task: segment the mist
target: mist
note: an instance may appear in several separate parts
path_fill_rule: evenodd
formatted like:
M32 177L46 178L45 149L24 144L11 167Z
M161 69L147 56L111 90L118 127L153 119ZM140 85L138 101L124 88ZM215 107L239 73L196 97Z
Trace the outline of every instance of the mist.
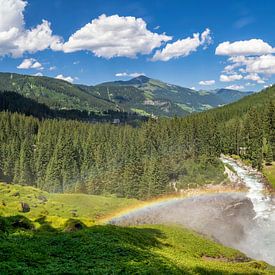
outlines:
M191 229L222 244L239 250L248 256L256 259L265 261L270 264L275 265L275 200L270 196L265 194L262 179L259 174L252 170L245 167L241 167L239 163L227 158L222 161L231 165L239 178L248 188L248 192L209 194L196 196L189 198L172 199L164 202L159 202L155 204L141 208L119 217L113 218L110 223L124 226L146 224L177 224Z

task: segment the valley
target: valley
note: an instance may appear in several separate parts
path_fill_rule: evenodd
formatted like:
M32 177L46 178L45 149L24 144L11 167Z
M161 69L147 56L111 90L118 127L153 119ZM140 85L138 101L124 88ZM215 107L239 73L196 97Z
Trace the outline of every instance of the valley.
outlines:
M24 75L5 73L0 73L0 95L4 96L3 100L8 96L5 92L13 92L24 98L32 100L34 104L43 104L45 108L49 108L55 110L67 111L69 118L77 117L77 112L69 116L71 109L82 113L83 119L89 120L89 113L96 113L90 118L100 122L100 116L106 116L107 112L111 112L113 118L123 118L122 114L130 116L133 112L143 116L152 117L163 117L184 116L194 112L198 112L227 104L238 100L245 96L252 94L252 92L243 92L227 89L219 89L211 91L198 91L170 84L141 75L128 81L117 81L104 83L92 86L73 84L62 80L46 77ZM14 101L8 105L15 105ZM49 117L50 110L46 113ZM81 118L81 113L78 117Z
M275 38L274 1L224 0L162 1L130 0L124 1L0 0L0 275L242 275L275 275Z
M265 174L270 181L269 187L271 191L274 154L274 86L261 92L248 96L234 103L218 108L183 117L150 119L134 126L108 123L92 123L75 119L35 117L28 112L22 113L11 112L7 109L0 113L0 168L1 190L0 223L1 253L0 271L31 273L35 270L60 270L60 273L85 269L95 273L130 273L143 269L148 273L155 273L161 263L161 272L170 274L216 272L224 274L237 272L247 274L272 274L274 270L270 264L274 264L272 231L274 210L271 206L271 197L265 196L262 185L251 171L238 166L238 162L229 158L220 158L221 154L233 156ZM237 174L238 181L232 183L225 173L225 163L227 170ZM37 252L37 246L51 247L50 250ZM179 194L187 195L187 198L168 199ZM22 259L21 250L26 247L29 252ZM37 105L38 114L46 105ZM115 265L105 264L115 260ZM73 259L70 265L66 259Z

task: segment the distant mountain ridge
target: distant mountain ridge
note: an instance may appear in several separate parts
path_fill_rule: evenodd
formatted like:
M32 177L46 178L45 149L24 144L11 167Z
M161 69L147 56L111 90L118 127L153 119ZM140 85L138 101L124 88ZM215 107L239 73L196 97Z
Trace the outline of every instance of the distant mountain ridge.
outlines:
M144 76L139 76L126 81L119 81L107 82L92 86L74 84L61 80L53 78L37 76L23 75L11 73L0 73L0 91L7 91L14 92L43 104L53 109L64 110L76 110L92 112L105 112L109 110L113 111L134 112L142 115L151 116L164 116L168 117L177 116L183 116L193 112L197 112L228 104L238 100L247 95L251 94L251 92L243 92L226 89L220 89L212 91L198 91L176 85L170 84Z

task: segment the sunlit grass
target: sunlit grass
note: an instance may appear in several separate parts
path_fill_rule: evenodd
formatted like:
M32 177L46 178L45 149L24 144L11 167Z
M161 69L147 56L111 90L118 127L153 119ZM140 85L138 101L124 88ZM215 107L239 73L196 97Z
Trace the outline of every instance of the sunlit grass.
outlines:
M263 168L263 173L266 178L273 188L275 188L275 162L273 162L272 165L265 165Z

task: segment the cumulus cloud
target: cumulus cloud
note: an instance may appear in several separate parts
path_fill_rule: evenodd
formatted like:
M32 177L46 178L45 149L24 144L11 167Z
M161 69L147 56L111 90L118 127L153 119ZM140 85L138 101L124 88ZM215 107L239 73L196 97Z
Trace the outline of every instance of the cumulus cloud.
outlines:
M201 81L200 80L199 85L205 85L203 86L211 85L215 84L215 80L204 80L206 81Z
M250 40L238 41L230 43L229 41L224 42L218 45L218 46L215 51L216 55L221 55L236 56L243 55L241 56L250 55L260 55L274 53L275 49L267 43L260 39L252 39Z
M19 69L32 69L30 68L37 69L43 69L43 68L42 64L35 59L34 58L30 58L28 59L24 59L21 64L16 67Z
M62 45L62 49L65 53L85 50L90 51L99 57L109 58L116 57L128 57L133 58L140 54L149 54L154 49L161 46L163 42L166 42L172 39L172 37L162 34L155 33L148 30L146 23L143 19L130 16L125 16L127 17L117 15L107 16L103 14L72 34L67 42Z
M52 71L56 70L56 66L53 66L49 67L49 70Z
M238 74L226 75L222 74L221 76L220 74L220 81L223 82L230 82L238 80L240 80L244 77L243 76Z
M120 73L116 73L115 76L118 77L137 77L142 75L145 76L145 74L143 73L133 72L135 73L129 73L124 72Z
M25 29L25 24L23 12L28 2L21 0L0 0L0 7L1 5L0 14L0 56L9 55L16 57L22 56L23 53L27 52L32 53L44 50L48 48L53 49L58 49L61 44L61 38L52 34L51 27L49 21L43 20L41 24L31 29Z
M61 74L58 75L54 78L62 80L72 83L73 83L74 79L70 76L65 76Z
M255 81L260 84L262 84L266 82L256 73L252 73L244 77L244 79Z
M240 85L231 85L226 87L227 89L238 90L244 89L244 86Z
M235 56L228 58L228 62L232 63L235 68L239 67L240 69L238 70L251 74L261 74L270 75L275 74L275 56L270 54L269 55L253 56L248 57L246 56Z
M178 40L175 42L167 44L162 50L157 50L152 59L150 60L155 61L167 61L173 58L185 57L186 56L190 55L190 53L196 51L198 47L203 45L205 49L212 41L210 34L210 30L206 29L203 33L199 34L200 33L195 33L194 32L193 37L188 37L184 39Z

